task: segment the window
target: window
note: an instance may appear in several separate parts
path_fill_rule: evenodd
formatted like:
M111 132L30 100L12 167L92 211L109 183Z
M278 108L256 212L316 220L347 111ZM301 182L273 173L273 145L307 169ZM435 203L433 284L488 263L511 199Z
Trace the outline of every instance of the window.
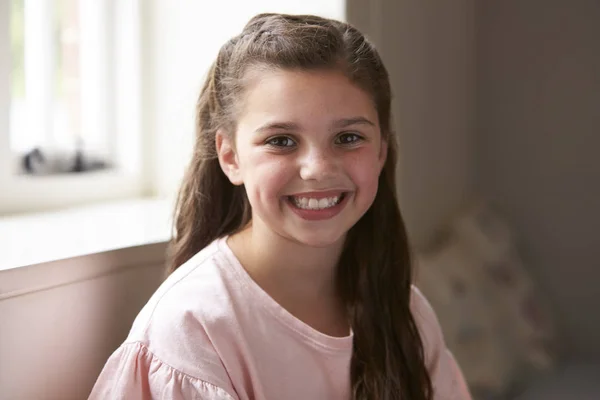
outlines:
M147 194L170 197L175 194L192 148L194 132L194 106L206 72L224 41L240 31L251 16L261 12L311 13L344 20L344 0L308 0L298 1L262 0L178 1L154 0L0 0L0 214L56 208L88 202L139 196ZM23 169L23 154L36 147L72 154L79 147L90 157L105 163L109 167L84 173L28 174Z
M67 205L91 200L131 196L142 194L141 93L141 70L140 11L139 0L8 0L0 3L0 27L5 27L0 34L0 199L0 213L24 211ZM32 157L25 157L28 153L42 155L44 159Z

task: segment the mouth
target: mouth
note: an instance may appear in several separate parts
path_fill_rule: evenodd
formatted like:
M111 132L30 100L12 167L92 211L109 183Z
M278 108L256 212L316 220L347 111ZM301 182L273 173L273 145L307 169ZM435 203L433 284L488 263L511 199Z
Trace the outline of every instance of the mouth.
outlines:
M326 197L320 196L301 195L295 196L288 196L288 200L296 207L303 210L311 210L316 211L329 209L334 207L340 204L344 199L347 193L341 192L335 195L330 195Z

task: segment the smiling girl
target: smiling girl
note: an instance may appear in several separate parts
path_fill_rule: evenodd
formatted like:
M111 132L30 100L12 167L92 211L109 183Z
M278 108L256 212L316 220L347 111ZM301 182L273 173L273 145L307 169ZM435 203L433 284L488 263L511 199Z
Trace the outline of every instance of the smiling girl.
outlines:
M459 369L447 350L434 312L413 285L409 245L397 202L395 182L396 145L390 119L390 86L386 70L376 50L359 31L347 24L313 16L262 14L253 18L242 32L222 46L198 100L196 148L179 195L169 276L139 314L126 341L110 357L91 394L92 399L265 399L269 400L366 399L412 400L471 399Z

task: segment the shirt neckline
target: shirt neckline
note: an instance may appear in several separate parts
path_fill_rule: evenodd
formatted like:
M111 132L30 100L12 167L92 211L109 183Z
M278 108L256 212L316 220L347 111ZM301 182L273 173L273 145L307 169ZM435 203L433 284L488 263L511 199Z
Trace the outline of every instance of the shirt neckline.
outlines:
M228 235L217 240L217 245L220 251L224 254L228 261L236 278L251 297L258 299L258 303L270 313L278 321L315 347L333 353L339 353L346 355L348 351L352 349L353 341L353 334L352 330L348 336L340 337L336 337L325 334L315 329L293 315L272 298L266 291L255 282L242 265L227 243Z

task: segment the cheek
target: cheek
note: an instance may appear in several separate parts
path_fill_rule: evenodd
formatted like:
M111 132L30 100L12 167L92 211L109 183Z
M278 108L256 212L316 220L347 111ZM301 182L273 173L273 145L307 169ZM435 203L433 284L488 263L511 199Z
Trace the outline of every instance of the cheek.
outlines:
M251 156L246 160L246 164L244 170L244 181L249 195L262 201L276 197L281 196L286 185L292 178L294 174L293 167L280 158L265 154L257 154Z
M372 151L357 154L347 160L346 169L357 188L363 196L367 195L374 198L377 191L380 172L380 164L378 160L378 154Z

